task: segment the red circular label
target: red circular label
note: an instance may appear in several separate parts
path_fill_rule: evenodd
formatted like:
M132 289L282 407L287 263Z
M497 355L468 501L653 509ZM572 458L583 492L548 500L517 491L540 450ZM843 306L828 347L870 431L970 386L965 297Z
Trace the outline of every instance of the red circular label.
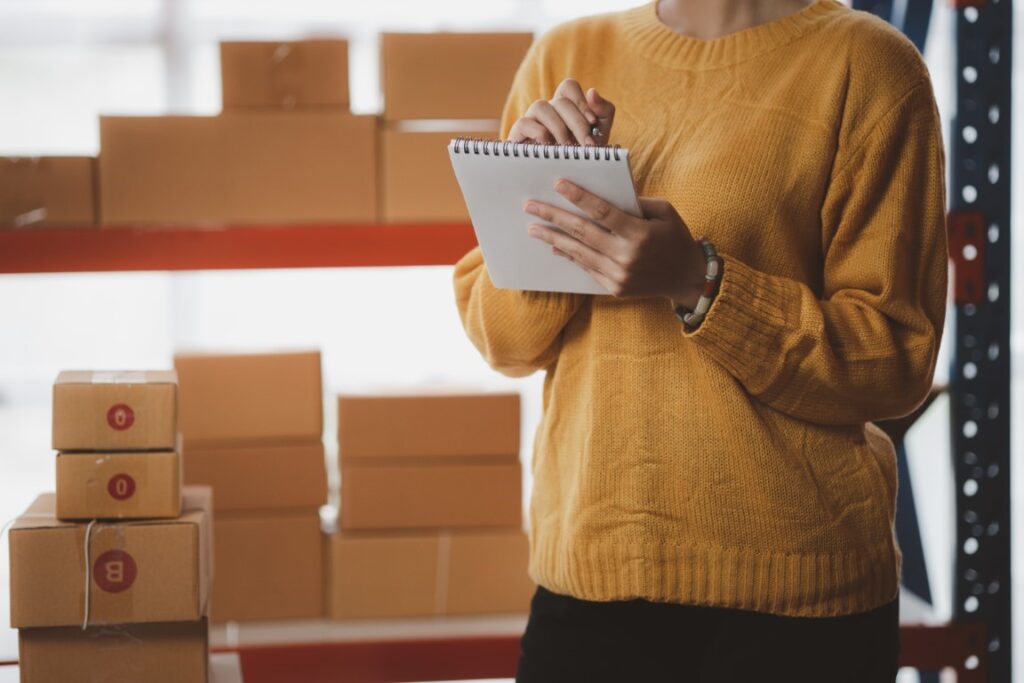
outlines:
M93 565L93 578L98 586L106 592L115 593L121 592L130 588L137 576L137 566L131 555L121 550L110 550L101 554L95 561Z
M110 496L115 499L121 501L128 499L133 495L136 489L136 484L134 480L130 475L121 473L110 478L107 489Z
M125 404L115 404L108 409L107 417L107 421L110 427L121 432L131 427L134 422L134 412L131 407Z

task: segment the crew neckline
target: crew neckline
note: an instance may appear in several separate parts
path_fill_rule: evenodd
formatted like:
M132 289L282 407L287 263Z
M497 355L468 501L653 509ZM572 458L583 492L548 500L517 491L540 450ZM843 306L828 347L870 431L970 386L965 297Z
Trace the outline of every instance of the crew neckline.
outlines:
M711 39L704 39L678 33L662 22L657 13L658 0L648 0L645 4L625 11L624 18L626 34L632 46L648 57L668 66L699 68L708 68L738 62L791 41L815 26L824 17L850 8L838 0L817 0L793 13Z

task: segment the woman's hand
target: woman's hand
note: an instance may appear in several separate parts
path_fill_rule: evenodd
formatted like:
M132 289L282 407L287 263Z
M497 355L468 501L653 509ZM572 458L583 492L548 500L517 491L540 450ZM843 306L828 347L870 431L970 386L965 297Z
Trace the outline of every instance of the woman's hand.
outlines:
M555 225L558 230L535 223L528 226L529 234L552 245L554 252L579 265L615 296L639 297L662 296L690 309L696 306L704 286L705 256L686 224L669 202L660 199L640 198L643 218L631 216L569 181L562 179L554 185L557 191L582 210L587 218L536 200L527 201L525 211Z
M540 99L532 103L523 116L514 123L509 133L509 140L513 142L527 141L544 144L570 144L603 145L607 144L614 118L615 106L600 96L593 87L585 93L575 79L564 79L557 89L551 101ZM596 124L602 133L593 137L591 130Z

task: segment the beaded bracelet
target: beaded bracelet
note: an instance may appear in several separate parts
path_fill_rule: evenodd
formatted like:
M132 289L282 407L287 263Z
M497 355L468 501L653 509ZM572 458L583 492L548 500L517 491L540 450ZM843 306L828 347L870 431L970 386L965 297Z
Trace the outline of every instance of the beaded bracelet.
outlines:
M682 305L678 305L674 309L676 315L680 321L691 328L699 325L706 315L717 292L722 270L721 261L713 244L707 238L702 238L698 240L706 259L706 267L704 288L695 308L691 311Z

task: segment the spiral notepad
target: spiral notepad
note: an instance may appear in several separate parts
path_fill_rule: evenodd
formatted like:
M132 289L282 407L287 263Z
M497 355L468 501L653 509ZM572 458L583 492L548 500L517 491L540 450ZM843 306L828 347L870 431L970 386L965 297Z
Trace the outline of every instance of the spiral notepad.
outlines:
M499 288L591 294L610 294L606 289L575 263L553 253L551 245L527 234L528 225L542 221L522 210L528 199L536 199L582 215L580 210L553 189L558 178L564 178L603 198L620 209L636 216L641 215L630 167L628 150L618 147L535 144L459 137L450 141L448 149L491 280Z

